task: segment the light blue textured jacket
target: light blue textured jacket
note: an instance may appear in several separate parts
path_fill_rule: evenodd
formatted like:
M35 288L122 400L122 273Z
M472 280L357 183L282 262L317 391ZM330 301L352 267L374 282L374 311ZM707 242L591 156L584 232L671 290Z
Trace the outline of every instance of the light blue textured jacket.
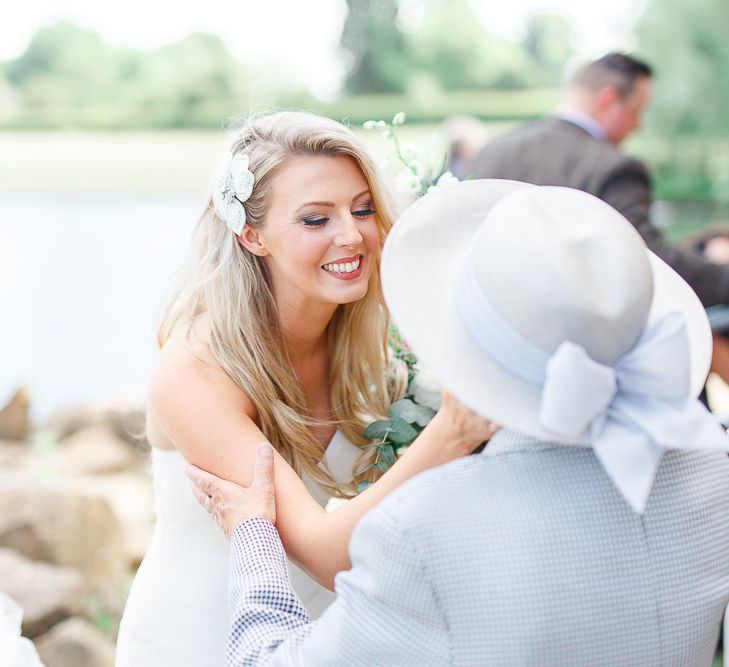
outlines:
M402 486L362 519L351 540L352 569L336 576L337 601L313 624L288 586L284 554L274 527L258 519L241 524L234 533L231 566L232 622L229 643L229 665L253 665L365 667L441 665L511 667L667 667L711 665L724 609L729 599L729 458L719 453L669 452L663 457L645 514L635 514L610 483L591 449L538 442L512 432L501 431L483 452L423 473Z

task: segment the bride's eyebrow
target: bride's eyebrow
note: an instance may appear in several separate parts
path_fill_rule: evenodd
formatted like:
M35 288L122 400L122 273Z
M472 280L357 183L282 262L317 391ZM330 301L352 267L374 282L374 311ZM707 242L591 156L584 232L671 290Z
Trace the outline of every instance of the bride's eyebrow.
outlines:
M326 201L311 201L303 204L296 210L295 214L297 214L303 209L309 206L316 206L333 207L336 205L332 202ZM353 203L363 196L369 194L371 190L367 189L355 195L352 199L352 203Z
M352 203L353 203L361 197L368 194L371 194L370 190L366 189L353 197L352 199Z
M333 207L336 205L332 202L322 201L310 201L312 202L307 202L303 204L296 210L295 214L297 214L305 208L309 206L316 206Z

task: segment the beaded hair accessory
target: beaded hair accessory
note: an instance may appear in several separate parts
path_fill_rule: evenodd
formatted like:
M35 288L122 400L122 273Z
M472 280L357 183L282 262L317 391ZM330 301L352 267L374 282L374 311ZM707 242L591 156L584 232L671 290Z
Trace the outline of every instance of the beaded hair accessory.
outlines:
M236 235L240 235L246 223L246 213L243 204L251 195L255 181L253 173L249 169L249 156L241 152L232 156L230 160L213 179L212 198L216 213Z

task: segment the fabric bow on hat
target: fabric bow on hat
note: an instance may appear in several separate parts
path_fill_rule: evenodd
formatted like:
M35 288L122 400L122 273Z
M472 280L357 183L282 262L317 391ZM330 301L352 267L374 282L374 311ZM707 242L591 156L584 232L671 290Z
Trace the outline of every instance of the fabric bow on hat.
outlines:
M716 421L690 392L690 357L684 317L681 312L667 312L644 330L636 343L612 366L601 364L590 357L582 346L568 340L563 341L551 356L529 342L503 320L484 296L475 277L472 262L465 262L454 285L455 299L461 319L477 344L507 370L530 384L542 388L537 421L558 441L573 441L587 431L590 443L603 467L621 494L637 513L644 511L662 454L667 449L729 450L729 441Z
M666 449L681 448L728 450L726 435L701 403L689 395L689 350L683 318L677 313L669 313L646 330L633 348L618 361L614 368L599 363L590 358L582 347L569 341L562 343L547 363L539 416L543 426L560 437L574 436L589 427L594 451L617 488L633 508L640 513L644 511L660 459Z
M237 235L241 233L246 222L246 213L243 204L251 195L255 181L253 173L249 169L249 156L240 153L233 156L229 162L214 179L212 191L212 197L215 210L219 217L226 222L227 226Z

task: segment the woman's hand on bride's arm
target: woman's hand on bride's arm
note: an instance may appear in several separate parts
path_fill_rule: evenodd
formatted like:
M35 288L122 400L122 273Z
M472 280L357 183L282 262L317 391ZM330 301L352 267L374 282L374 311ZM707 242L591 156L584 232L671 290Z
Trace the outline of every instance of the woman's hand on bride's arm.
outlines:
M269 443L263 442L258 447L251 486L244 487L216 476L193 465L188 466L187 473L191 480L194 494L199 503L210 513L215 521L229 539L237 526L247 520L255 518L263 519L275 525L276 521L276 509L273 473L274 466L273 449Z
M332 588L334 575L350 566L348 547L351 532L361 516L397 486L421 471L447 462L469 452L490 436L490 427L454 401L447 400L442 409L389 471L371 487L339 509L327 514L312 497L297 474L279 455L275 452L276 525L289 557L323 585ZM187 461L226 480L245 486L250 486L258 443L266 439L255 424L256 414L253 404L213 360L202 359L181 345L171 349L166 343L153 374L148 404L148 412Z
M220 367L214 365L214 361L199 358L181 346L169 350L166 345L154 370L148 400L148 413L189 463L226 481L248 488L252 480L258 445L266 439L256 425L256 412L250 400ZM326 514L307 489L301 479L279 453L274 451L274 484L276 492L276 525L288 556L322 584L331 586L334 574L343 568L339 559L330 560L331 546L319 539L318 526ZM347 535L341 537L346 560Z

